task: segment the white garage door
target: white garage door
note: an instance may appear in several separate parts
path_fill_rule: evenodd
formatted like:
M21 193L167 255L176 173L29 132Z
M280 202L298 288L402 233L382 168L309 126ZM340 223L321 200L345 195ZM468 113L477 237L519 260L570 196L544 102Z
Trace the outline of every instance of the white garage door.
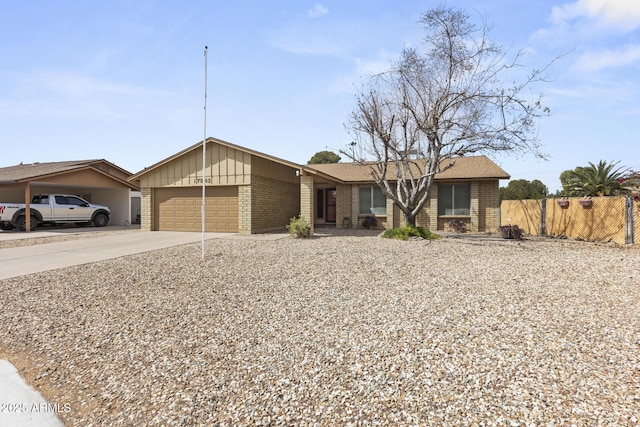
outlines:
M154 229L162 231L201 231L201 217L202 191L201 187L185 187L183 188L160 188L155 190L154 199L155 199L154 214L155 221ZM205 231L210 232L238 232L238 189L235 185L226 187L207 187L206 194L205 214L206 222Z

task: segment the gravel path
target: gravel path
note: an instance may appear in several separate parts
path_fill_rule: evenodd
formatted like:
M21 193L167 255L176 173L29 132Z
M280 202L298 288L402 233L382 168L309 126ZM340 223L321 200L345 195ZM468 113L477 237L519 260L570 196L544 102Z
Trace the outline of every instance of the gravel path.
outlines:
M400 242L364 235L269 241L209 240L205 265L195 244L0 282L1 357L8 358L48 400L70 410L58 414L67 426L134 425L319 425L484 425L530 426L589 425L637 425L640 412L640 250L571 242L531 239L523 242L463 239Z

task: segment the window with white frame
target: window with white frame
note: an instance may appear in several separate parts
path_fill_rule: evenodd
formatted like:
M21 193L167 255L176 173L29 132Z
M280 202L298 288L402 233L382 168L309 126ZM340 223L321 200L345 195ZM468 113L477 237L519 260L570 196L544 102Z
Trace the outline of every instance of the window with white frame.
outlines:
M470 184L457 184L455 185L438 185L438 215L462 216L466 216L470 215Z
M379 187L359 187L359 214L364 215L386 215L386 198Z

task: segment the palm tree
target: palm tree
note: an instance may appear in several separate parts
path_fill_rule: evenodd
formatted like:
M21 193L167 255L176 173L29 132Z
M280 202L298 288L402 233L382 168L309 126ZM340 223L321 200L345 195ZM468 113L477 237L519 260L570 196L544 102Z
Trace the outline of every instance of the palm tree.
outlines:
M623 177L624 168L621 167L614 169L619 162L615 162L607 163L606 161L600 160L597 166L590 162L588 167L578 167L571 171L566 171L564 184L566 185L565 190L569 195L578 196L610 196L619 194L622 190L621 180Z

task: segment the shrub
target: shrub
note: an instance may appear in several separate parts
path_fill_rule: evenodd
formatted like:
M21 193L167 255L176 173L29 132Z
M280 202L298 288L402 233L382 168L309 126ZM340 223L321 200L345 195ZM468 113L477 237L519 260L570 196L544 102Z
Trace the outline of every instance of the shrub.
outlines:
M455 232L460 233L465 233L466 231L466 225L464 221L460 220L450 220L448 224L451 229Z
M378 227L378 223L377 219L373 216L366 216L363 220L361 226L363 228L368 230L377 228Z
M310 232L311 228L308 222L301 216L297 217L290 218L290 223L286 227L292 237L297 238L301 238L299 237L305 238L310 236Z
M421 227L416 227L408 224L403 227L392 229L388 229L383 232L382 237L386 238L390 238L402 240L406 240L410 237L416 237L424 239L436 239L440 237L439 235L430 232L427 228Z
M499 226L498 231L504 239L509 239L522 240L523 230L516 225L509 225L505 226Z

